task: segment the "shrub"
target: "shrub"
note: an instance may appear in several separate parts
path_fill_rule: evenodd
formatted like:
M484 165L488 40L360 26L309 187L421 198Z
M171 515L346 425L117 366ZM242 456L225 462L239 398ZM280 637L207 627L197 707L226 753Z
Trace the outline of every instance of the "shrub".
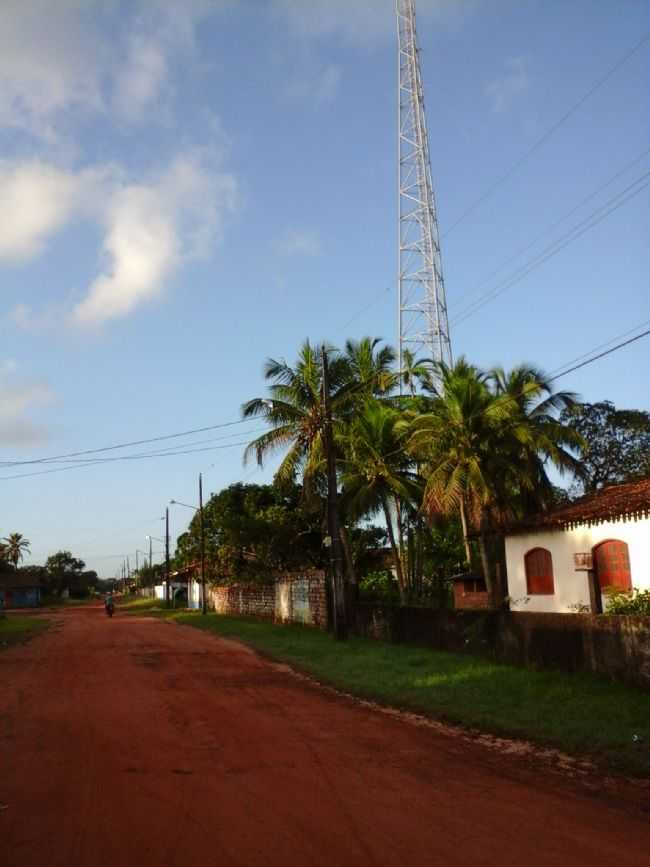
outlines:
M359 581L359 588L361 596L369 599L378 600L385 602L399 602L399 591L396 579L389 571L384 570L370 572Z
M636 588L631 591L623 591L611 588L605 591L608 602L605 614L624 615L645 615L650 616L650 589L646 590L640 590Z

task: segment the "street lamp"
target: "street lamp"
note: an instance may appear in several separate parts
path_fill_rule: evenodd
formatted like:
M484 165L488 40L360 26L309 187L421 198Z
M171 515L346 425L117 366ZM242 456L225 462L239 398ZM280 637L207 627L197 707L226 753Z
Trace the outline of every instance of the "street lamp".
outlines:
M204 520L203 500L202 473L199 473L199 505L198 507L172 499L169 504L179 505L193 510L200 513L200 537L201 559L201 577L202 599L202 613L204 616L207 612L205 580L205 543Z

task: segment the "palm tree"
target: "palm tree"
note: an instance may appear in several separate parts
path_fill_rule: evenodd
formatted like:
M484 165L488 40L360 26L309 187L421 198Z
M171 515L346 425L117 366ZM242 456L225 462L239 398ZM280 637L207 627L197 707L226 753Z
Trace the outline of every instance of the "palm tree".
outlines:
M347 428L341 427L337 432L340 445L344 454L342 461L342 503L348 514L356 520L382 512L385 520L401 595L404 602L407 591L407 582L404 572L401 553L396 536L393 512L400 521L398 503L418 503L421 495L421 485L411 462L403 447L398 429L400 413L385 403L370 399Z
M431 391L433 390L432 378L431 374L432 370L432 362L428 359L418 359L410 349L405 348L402 352L401 370L397 373L402 385L408 390L411 397L415 396L418 383L422 385L426 390Z
M30 549L30 542L21 533L13 533L3 539L3 543L7 543L2 547L2 555L12 563L16 570L19 563L23 560L25 552L29 553Z
M522 509L543 505L552 487L546 473L546 465L550 462L560 470L575 469L577 462L566 449L579 447L579 438L568 428L557 421L553 414L574 399L572 395L552 392L550 384L541 372L529 367L516 368L509 376L497 370L488 374L460 359L453 368L439 364L440 396L432 404L429 412L410 417L408 449L425 463L427 481L423 506L430 515L460 512L467 558L470 562L469 529L471 524L478 532L479 549L487 588L493 605L499 604L498 591L490 569L487 540L489 532Z
M559 417L576 406L577 396L569 391L554 392L548 377L540 369L527 365L519 365L507 373L501 368L491 369L488 377L495 395L510 400L513 418L508 422L507 441L511 449L511 463L527 468L525 472L519 473L518 498L513 499L514 490L509 492L512 505L518 516L543 509L554 504L556 491L547 474L546 467L550 463L562 474L567 471L579 477L582 472L581 461L574 456L580 454L584 446L584 440L572 427L559 421Z
M356 396L362 400L371 396L383 396L390 392L396 383L396 375L392 367L396 358L394 349L389 346L379 346L382 342L381 338L365 337L358 341L347 339L345 346L344 359L348 366L348 374L350 381L354 384Z
M276 472L276 481L281 482L294 481L299 473L307 483L323 465L322 433L324 416L322 385L322 349L314 348L308 340L302 344L296 364L293 368L283 360L268 359L265 366L265 379L271 382L269 388L270 398L255 398L242 405L243 418L262 417L272 428L246 446L244 457L246 463L254 454L260 467L265 459L274 452L287 449L287 453ZM348 365L335 350L328 348L330 389L330 400L333 416L337 417L349 399L350 381Z

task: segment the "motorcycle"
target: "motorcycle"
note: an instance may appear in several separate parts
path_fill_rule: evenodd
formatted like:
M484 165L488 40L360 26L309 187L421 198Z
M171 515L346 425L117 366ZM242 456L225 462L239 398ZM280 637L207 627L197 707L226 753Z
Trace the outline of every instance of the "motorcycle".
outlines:
M114 611L114 606L112 602L105 604L105 607L106 613L108 617L112 618Z

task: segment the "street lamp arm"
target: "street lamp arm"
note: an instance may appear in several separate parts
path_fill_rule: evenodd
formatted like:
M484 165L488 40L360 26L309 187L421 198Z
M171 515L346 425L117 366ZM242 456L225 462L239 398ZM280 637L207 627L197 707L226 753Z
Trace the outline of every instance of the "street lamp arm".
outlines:
M169 504L182 506L191 509L195 511L200 511L200 507L195 506L188 504L172 499Z

